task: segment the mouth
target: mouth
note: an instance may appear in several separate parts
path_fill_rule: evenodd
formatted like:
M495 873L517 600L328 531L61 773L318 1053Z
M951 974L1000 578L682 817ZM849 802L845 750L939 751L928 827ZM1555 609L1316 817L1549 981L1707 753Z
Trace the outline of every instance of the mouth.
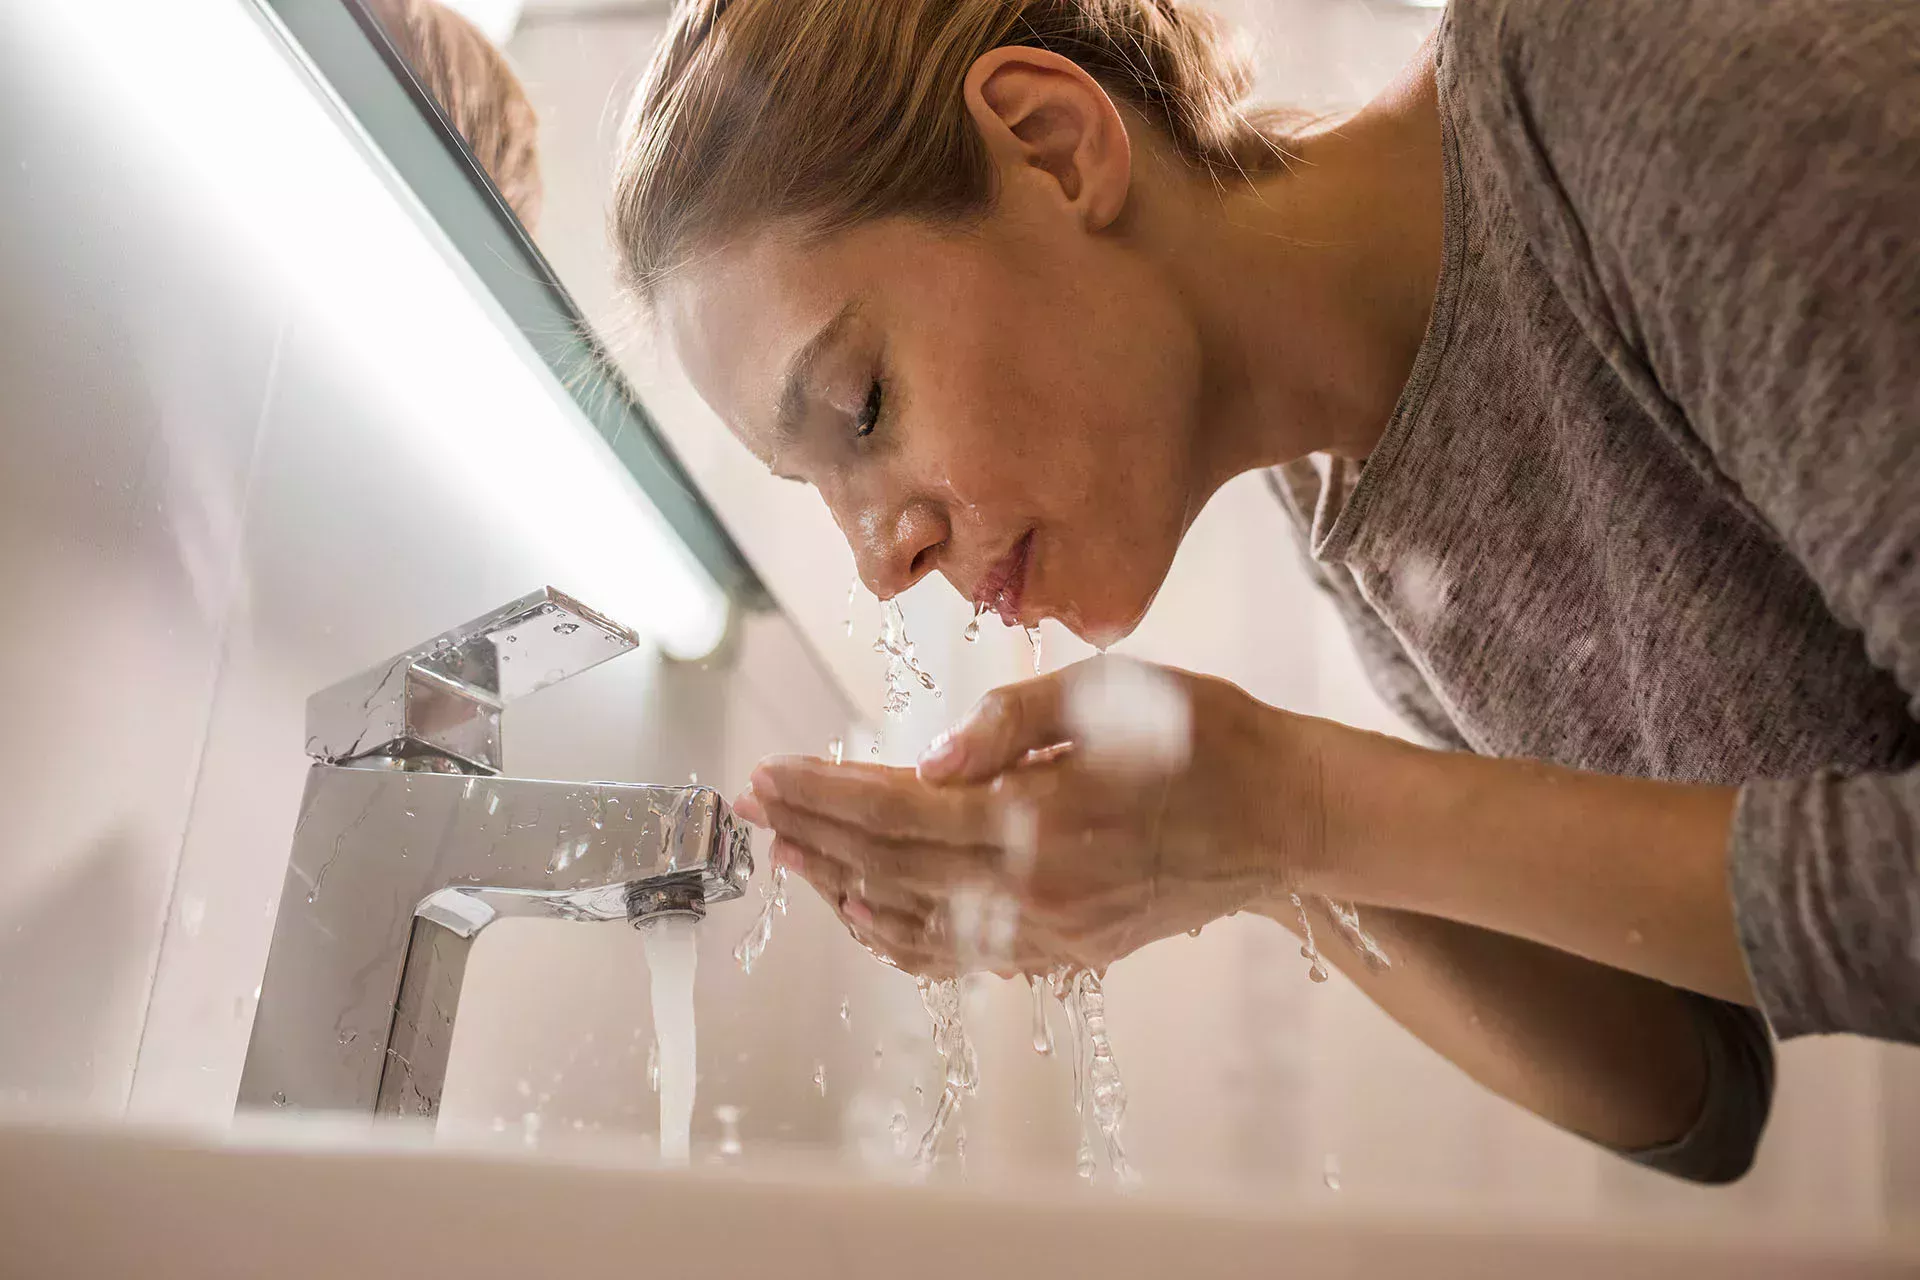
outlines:
M1034 531L1030 528L1001 560L997 562L977 586L974 596L975 603L994 611L1007 626L1019 626L1022 601L1031 558Z

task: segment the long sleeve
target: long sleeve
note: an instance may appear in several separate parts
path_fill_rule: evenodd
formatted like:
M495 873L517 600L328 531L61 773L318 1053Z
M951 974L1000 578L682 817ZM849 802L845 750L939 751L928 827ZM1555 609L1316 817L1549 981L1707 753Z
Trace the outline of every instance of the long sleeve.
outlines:
M1487 47L1479 63L1500 66L1505 171L1536 189L1524 201L1532 241L1651 417L1726 479L1805 572L1836 619L1859 633L1868 660L1896 680L1920 718L1920 6L1872 0L1620 0L1579 6L1544 0L1460 0ZM1779 1036L1844 1031L1920 1043L1920 770L1755 780L1742 789L1730 851L1730 879L1740 936L1760 1004Z

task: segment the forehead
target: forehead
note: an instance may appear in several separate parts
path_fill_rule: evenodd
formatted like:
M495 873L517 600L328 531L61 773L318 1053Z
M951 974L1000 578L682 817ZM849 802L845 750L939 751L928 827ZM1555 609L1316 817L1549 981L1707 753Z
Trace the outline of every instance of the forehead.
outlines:
M759 452L768 448L789 362L813 336L842 313L863 288L857 232L815 244L765 230L715 248L676 272L658 294L658 312L665 335L696 389L728 426Z

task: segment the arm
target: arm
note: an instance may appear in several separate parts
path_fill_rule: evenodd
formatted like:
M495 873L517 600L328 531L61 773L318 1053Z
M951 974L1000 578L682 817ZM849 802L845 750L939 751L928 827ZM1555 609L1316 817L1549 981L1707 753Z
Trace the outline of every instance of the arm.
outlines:
M1756 1013L1531 942L1431 916L1369 906L1367 926L1397 963L1380 974L1351 963L1337 944L1324 951L1382 1010L1481 1084L1556 1124L1669 1173L1705 1181L1732 1180L1749 1166L1769 1110L1772 1090L1772 1045ZM1305 571L1339 614L1374 688L1393 710L1433 746L1464 753L1471 749L1393 634L1346 577L1302 554ZM1306 544L1309 507L1283 470L1268 473L1270 486ZM1297 929L1296 914L1285 899L1262 910L1288 929Z
M1323 956L1402 1026L1486 1088L1560 1126L1662 1171L1703 1182L1732 1182L1749 1168L1771 1099L1771 1046L1756 1015L1546 947L1438 918L1370 906L1362 913L1365 927L1393 960L1392 968L1375 971L1335 941L1327 921L1314 921ZM1286 902L1262 912L1297 933L1297 915Z

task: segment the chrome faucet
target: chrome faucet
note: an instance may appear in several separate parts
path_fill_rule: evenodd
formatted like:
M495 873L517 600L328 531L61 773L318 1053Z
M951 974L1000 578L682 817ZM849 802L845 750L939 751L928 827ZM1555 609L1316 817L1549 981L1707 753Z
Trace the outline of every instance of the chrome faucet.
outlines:
M239 1108L287 1107L430 1118L437 1115L468 952L482 928L504 915L642 923L667 915L703 916L707 903L739 897L752 870L748 832L712 789L501 778L500 712L504 704L637 647L637 635L551 588L526 597L310 698L307 709L309 772L239 1094Z

